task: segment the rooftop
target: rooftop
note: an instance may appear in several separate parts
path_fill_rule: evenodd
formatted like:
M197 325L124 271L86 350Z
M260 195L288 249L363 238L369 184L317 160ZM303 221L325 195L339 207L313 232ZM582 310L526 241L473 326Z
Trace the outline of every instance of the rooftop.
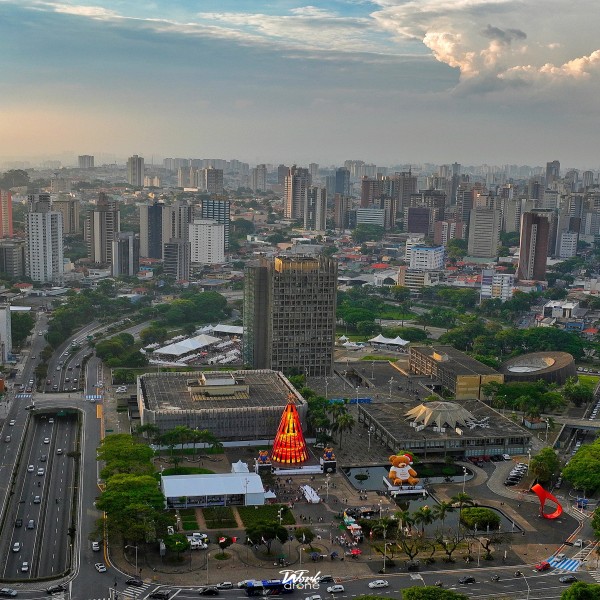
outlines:
M495 375L499 373L492 368L482 363L449 345L437 345L435 346L412 346L411 349L432 358L444 366L444 368L451 370L457 375Z
M161 485L166 498L175 498L204 495L236 495L248 493L253 494L263 494L264 490L260 476L254 473L227 473L223 474L179 475L162 476Z

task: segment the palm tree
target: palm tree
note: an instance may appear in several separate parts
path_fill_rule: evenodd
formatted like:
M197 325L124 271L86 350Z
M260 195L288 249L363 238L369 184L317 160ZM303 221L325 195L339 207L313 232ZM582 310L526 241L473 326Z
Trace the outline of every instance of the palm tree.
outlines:
M443 501L433 507L433 514L435 519L441 521L441 528L444 529L444 522L446 517L448 513L453 511L453 507L451 502L443 502Z
M459 516L457 528L461 525L461 520L462 510L464 506L474 506L474 501L471 496L463 492L460 492L451 498L452 506L458 505L459 511Z
M355 422L354 416L347 412L343 413L337 418L335 423L336 429L339 433L339 442L340 450L342 447L342 439L344 431L350 431L354 428Z
M403 534L406 527L409 531L414 521L412 514L407 510L400 510L396 511L394 516L398 519L400 523L400 527L398 529L399 534Z
M420 524L421 528L421 536L424 536L424 532L425 526L431 524L434 520L434 516L432 510L427 506L423 506L416 511L413 515L414 521L416 524Z

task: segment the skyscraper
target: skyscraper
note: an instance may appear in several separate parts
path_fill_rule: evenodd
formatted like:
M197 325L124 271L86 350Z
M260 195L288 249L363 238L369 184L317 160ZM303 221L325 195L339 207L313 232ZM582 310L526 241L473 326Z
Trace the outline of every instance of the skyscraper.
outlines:
M128 159L127 164L127 171L128 183L136 187L142 187L143 183L144 175L144 158L137 155L134 155Z
M138 273L139 269L140 245L139 237L133 232L120 232L116 233L115 238L112 242L112 276L124 276L133 277Z
M225 262L224 245L224 225L213 220L199 219L195 219L189 226L189 240L191 248L191 262L202 264L220 264Z
M17 279L25 275L26 255L26 244L25 240L3 239L0 242L0 272L4 273L9 277Z
M549 187L556 181L560 178L560 163L557 159L553 161L546 164L546 186Z
M12 348L12 334L10 304L2 304L0 307L0 363L5 364L9 358L9 354Z
M28 196L29 208L25 222L27 242L26 265L26 273L34 282L62 284L64 272L63 253L63 222L61 213L52 211L51 199L49 194L37 194Z
M468 252L469 256L483 258L496 258L499 244L499 237L502 218L501 211L489 208L478 207L471 210L470 217L468 243Z
M224 226L224 251L228 251L229 247L230 227L230 201L212 198L207 199L203 199L201 207L201 219L216 221Z
M294 372L304 373L310 376L324 376L332 374L336 315L337 263L328 257L280 256L276 258L262 258L257 266L248 266L245 271L244 312L244 361L254 368L269 368L287 373Z
M112 265L112 242L116 239L116 235L120 230L120 213L116 201L108 197L106 193L100 192L96 206L88 212L86 220L86 237L88 249L88 257L94 264Z
M173 239L178 239L189 240L189 225L192 221L193 210L192 206L183 201L177 201L170 205L165 205L163 216L163 229L162 238L163 244Z
M203 178L203 189L208 193L214 195L222 195L224 190L223 174L223 170L211 167L203 170L202 174Z
M190 242L182 239L172 239L164 244L164 252L163 266L165 275L172 277L177 281L182 281L189 280L190 276L191 256L191 251Z
M336 168L335 175L335 193L340 194L344 196L350 196L350 171L344 167Z
M63 217L64 234L68 235L71 234L78 234L80 231L80 209L79 200L75 198L70 198L66 199L62 199L53 201L53 210L62 213Z
M335 194L334 201L334 225L336 229L343 230L349 228L348 214L352 206L352 201L350 197L339 194Z
M94 168L94 156L92 155L79 155L78 158L78 168L83 169L89 169Z
M326 227L326 217L327 197L325 188L313 186L308 188L306 205L304 211L304 229L315 231L325 231Z
M0 238L13 237L12 197L11 191L0 189Z
M265 164L259 164L252 170L251 175L251 189L255 191L266 191L267 187L267 169Z
M146 258L163 259L163 212L166 205L156 202L150 204L143 204L139 206L140 234L140 256Z
M285 178L284 205L284 217L287 219L302 219L304 215L304 209L306 205L308 189L311 183L310 175L307 168L299 168L293 164Z
M532 280L541 281L545 280L546 272L546 266L548 251L550 225L549 221L544 215L531 212L524 212L521 219L520 247L517 277L520 280Z

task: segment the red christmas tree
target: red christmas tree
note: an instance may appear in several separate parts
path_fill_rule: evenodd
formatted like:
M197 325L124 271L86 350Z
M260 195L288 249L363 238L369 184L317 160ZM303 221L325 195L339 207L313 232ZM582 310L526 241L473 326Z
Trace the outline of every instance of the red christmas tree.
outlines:
M272 460L284 463L293 464L301 463L307 460L308 456L307 449L302 430L300 419L292 397L289 401L283 413L273 445Z

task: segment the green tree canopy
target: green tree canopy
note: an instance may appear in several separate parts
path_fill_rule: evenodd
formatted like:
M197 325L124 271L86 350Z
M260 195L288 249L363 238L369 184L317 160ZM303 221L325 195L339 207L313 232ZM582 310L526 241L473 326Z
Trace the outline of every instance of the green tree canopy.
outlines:
M353 239L356 243L361 244L368 241L379 241L383 238L384 230L382 226L370 224L358 224L351 235Z
M35 323L34 317L28 312L11 312L11 325L12 347L19 347L31 333L34 327Z
M581 582L581 581L573 584L563 591L561 595L561 600L600 600L600 585L591 583Z
M107 436L102 440L97 452L98 461L104 461L105 465L101 472L101 476L105 479L117 474L151 475L155 470L151 462L154 452L150 447L137 441L130 434L113 434Z
M414 586L402 590L402 600L468 600L468 596L464 594L434 586Z
M264 520L256 523L246 529L246 537L255 544L264 544L267 549L267 553L271 554L271 547L273 542L277 539L283 545L288 539L288 532L286 528L281 525L276 521Z
M600 463L600 437L592 443L582 445L576 453L569 461L568 465L563 468L563 477L571 483L577 490L585 490L586 493L592 493L600 488L600 469L597 468Z
M462 509L460 516L461 523L469 529L481 531L485 530L489 527L490 530L496 530L500 524L501 520L499 515L491 509L483 507L467 507Z
M561 465L557 455L552 448L548 447L542 449L538 454L531 458L530 469L532 473L540 482L545 483L550 481L553 477L559 473Z

